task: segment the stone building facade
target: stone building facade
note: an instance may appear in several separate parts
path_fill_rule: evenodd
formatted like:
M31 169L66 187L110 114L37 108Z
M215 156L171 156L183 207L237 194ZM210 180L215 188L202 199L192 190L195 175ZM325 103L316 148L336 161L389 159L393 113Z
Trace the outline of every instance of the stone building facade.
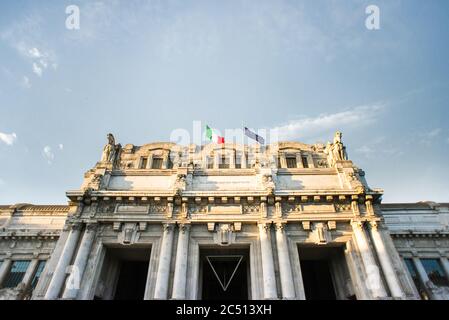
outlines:
M152 143L141 146L117 144L110 134L100 161L86 173L81 188L66 192L69 201L67 206L41 206L26 204L0 206L0 295L4 299L243 299L449 299L449 292L449 204L422 203L414 204L381 204L383 190L368 187L364 171L356 167L347 157L339 132L332 143L309 145L296 142L285 142L264 146L257 145L217 144L180 146L172 143Z

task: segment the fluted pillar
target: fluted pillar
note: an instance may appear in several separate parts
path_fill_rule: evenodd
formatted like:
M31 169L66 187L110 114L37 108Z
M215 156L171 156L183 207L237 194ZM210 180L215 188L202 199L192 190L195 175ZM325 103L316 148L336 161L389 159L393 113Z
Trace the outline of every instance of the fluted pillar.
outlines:
M449 280L449 261L447 257L440 257L440 261L445 273L447 279Z
M77 245L80 234L81 224L76 224L71 226L71 230L67 239L64 247L60 257L45 295L45 299L57 299L65 280L66 274L66 270L70 263Z
M262 223L258 224L259 230L259 234L261 250L262 266L263 277L264 299L276 299L277 295L276 282L274 268L274 262L272 248L270 239L268 235L270 228L270 224Z
M12 262L11 257L10 259L9 257L4 259L0 267L0 288L2 288L2 285L7 276L8 275L11 268Z
M181 300L186 298L186 291L187 269L188 247L189 243L190 229L190 225L186 224L180 224L179 227L179 231L177 249L175 267L173 286L172 299L179 299Z
M30 286L37 269L38 263L39 265L39 259L37 258L33 258L35 259L32 259L21 282L26 290L27 289L30 287Z
M376 222L371 222L371 230L370 230L375 249L385 277L387 283L391 293L392 297L404 299L405 298L405 294L402 289L400 282L395 271L388 253L380 233Z
M278 256L280 277L282 290L282 299L290 299L295 298L295 292L293 278L291 263L289 255L288 245L288 241L287 236L285 230L285 224L279 222L276 226L276 240Z
M425 269L420 260L419 257L412 257L412 258L415 268L422 283L426 288L427 284L430 280Z
M169 280L172 251L174 235L174 224L163 224L163 233L161 247L160 251L158 268L156 281L155 288L155 292L154 299L168 299L168 286Z
M81 283L82 279L87 263L88 259L95 237L96 232L97 224L89 224L87 226L82 239L69 277L67 278L66 285L62 298L65 299L76 299Z
M367 277L366 282L367 287L371 292L374 298L383 298L387 297L387 294L381 279L379 269L377 265L367 239L364 228L363 223L364 222L356 221L352 223L352 227L355 239L364 264Z

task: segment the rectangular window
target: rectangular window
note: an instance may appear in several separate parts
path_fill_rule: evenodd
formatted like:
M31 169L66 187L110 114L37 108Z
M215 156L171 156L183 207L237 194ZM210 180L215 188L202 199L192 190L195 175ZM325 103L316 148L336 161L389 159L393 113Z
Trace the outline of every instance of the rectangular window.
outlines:
M162 164L163 160L162 158L155 157L157 158L153 158L152 167L152 169L160 169L162 168Z
M207 160L207 168L209 169L213 169L214 167L214 159L210 157L208 157Z
M407 259L404 259L405 263L414 283L421 297L421 299L427 300L429 299L427 293L424 288L420 280L415 267L413 260L409 258L405 258Z
M449 286L449 282L445 275L444 271L440 263L439 259L420 259L423 266L430 280L437 286Z
M172 156L170 155L168 156L167 169L172 169L173 167L173 162L174 158L172 161Z
M5 280L3 286L5 288L15 288L22 280L25 274L30 263L30 261L24 260L23 260L14 261L12 265L8 275Z
M297 164L296 157L288 157L286 158L287 164L287 168L297 168Z
M302 163L304 168L309 168L308 159L307 157L303 156L302 159Z
M236 152L235 161L235 168L239 169L242 168L242 154L240 152Z
M147 157L143 157L141 158L140 169L145 169L147 167L148 159Z
M46 261L42 260L40 261L39 261L36 272L31 283L31 287L33 290L36 286L39 280L46 263Z
M219 168L222 169L229 169L230 165L229 163L229 159L225 156L223 155L220 159Z

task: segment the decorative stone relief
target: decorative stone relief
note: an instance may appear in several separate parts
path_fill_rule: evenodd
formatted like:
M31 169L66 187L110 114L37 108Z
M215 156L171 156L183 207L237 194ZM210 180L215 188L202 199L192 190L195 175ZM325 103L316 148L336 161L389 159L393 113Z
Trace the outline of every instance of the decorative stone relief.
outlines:
M112 203L103 203L98 206L97 211L98 213L107 214L111 213L110 214L114 213L116 205Z
M301 204L293 203L283 203L282 206L282 211L288 214L296 213L300 213L302 210L302 206Z
M246 214L252 214L259 213L260 211L260 205L252 204L248 204L243 206L243 213Z
M149 213L152 214L165 214L167 211L167 205L163 204L159 204L153 203L149 205Z
M335 203L335 208L337 212L348 211L352 210L351 209L351 204L347 203L341 204L342 203L337 203L336 205Z
M274 193L275 185L273 181L272 175L270 174L265 174L262 179L262 182L264 187L268 194L272 194Z
M180 195L182 195L182 192L185 191L186 187L186 175L184 174L178 174L174 185L175 194Z
M140 236L139 228L137 223L124 223L124 224L121 231L118 235L117 241L125 245L129 245L133 244L137 242Z
M311 229L308 240L320 245L327 244L332 239L330 234L328 225L326 223L320 222L316 222L312 224Z
M215 243L221 246L228 246L234 243L236 238L235 231L241 231L241 223L208 223L208 230L214 233L214 243Z

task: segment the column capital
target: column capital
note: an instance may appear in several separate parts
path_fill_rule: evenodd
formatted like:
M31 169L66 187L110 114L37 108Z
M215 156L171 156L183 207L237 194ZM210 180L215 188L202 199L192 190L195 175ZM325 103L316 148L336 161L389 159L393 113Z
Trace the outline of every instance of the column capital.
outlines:
M266 222L259 222L258 224L259 230L264 232L268 232L271 226L271 221L270 223Z
M285 231L285 229L287 222L276 222L275 224L275 228L277 232L281 232L281 233Z
M70 223L68 226L68 230L75 230L73 231L81 230L81 229L83 225L81 222L73 222L75 223Z
M185 233L187 230L187 232L189 231L191 227L190 223L180 223L182 224L178 224L178 229L179 227L180 232Z
M175 224L173 223L164 223L162 224L163 228L163 231L167 233L173 231L174 227Z
M370 221L369 223L371 227L372 230L374 231L378 231L379 229L379 225L377 221Z
M352 220L351 223L352 227L355 228L360 229L358 230L363 230L364 225L364 221L360 220Z
M94 222L96 223L87 223L86 227L86 231L91 232L95 232L98 228L98 223Z

